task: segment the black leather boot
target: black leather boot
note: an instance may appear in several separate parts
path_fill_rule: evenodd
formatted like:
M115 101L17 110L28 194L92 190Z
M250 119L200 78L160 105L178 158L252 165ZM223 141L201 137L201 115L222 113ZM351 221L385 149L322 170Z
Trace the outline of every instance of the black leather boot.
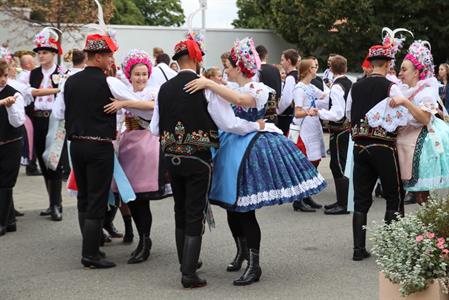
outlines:
M54 180L48 180L48 188L50 200L50 210L51 220L56 221L61 221L62 219L62 210L61 212L62 204L62 194L61 196L62 181L61 179L58 179Z
M184 230L176 228L175 233L176 246L177 250L178 259L180 266L180 272L182 272L181 269L182 261L182 257L184 245L184 239L185 237ZM197 268L198 271L202 266L202 262L201 259L198 259Z
M141 251L136 251L132 257L128 260L128 264L135 264L143 262L147 260L150 255L151 245L152 247L152 242L149 236L144 235L139 242L142 246L140 250Z
M258 282L261 276L262 272L262 271L259 264L259 251L255 249L249 249L249 261L246 269L240 278L236 280L232 283L236 286L242 286L251 284L255 282Z
M9 190L11 189L0 189L0 236L6 234L7 230L8 219L11 205L11 200L9 197Z
M349 179L345 177L341 177L343 178L336 178L335 181L335 185L337 200L337 205L334 207L330 209L325 210L325 214L330 215L336 215L349 214L349 211L347 211L348 190L349 188Z
M331 209L337 206L338 204L338 202L334 202L336 203L333 203L329 205L325 205L324 208L327 210Z
M131 244L133 242L134 236L133 232L132 219L130 215L126 215L122 216L124 224L125 229L125 233L123 237L123 243L127 244ZM140 239L139 242L140 244Z
M101 237L102 231L103 219L85 219L84 222L83 235L83 239L82 256L81 263L87 268L110 268L115 267L114 263L105 259L100 256L99 251L99 242Z
M123 234L119 232L118 231L115 227L113 223L113 221L116 215L118 208L119 207L114 206L110 206L109 210L106 213L103 228L107 231L111 238L123 238Z
M297 200L299 201L294 201L292 204L294 211L298 211L299 210L303 212L316 212L316 210L312 208L302 200Z
M387 210L384 217L384 220L386 224L391 224L391 222L397 220L399 212L395 210Z
M366 251L365 245L366 241L366 229L362 227L367 225L367 214L365 213L355 211L353 214L353 238L354 244L353 261L360 261L366 258L370 257L370 253Z
M186 235L184 238L184 243L182 255L182 262L181 266L182 276L181 282L184 288L198 288L203 287L207 285L207 281L199 277L196 272L201 249L202 236L190 236Z
M36 159L33 159L32 161L31 159L26 167L26 175L29 176L38 176L42 175L41 171L38 168L36 161Z
M317 209L321 209L323 206L320 204L314 201L312 197L307 197L303 199L303 201L304 203L309 205L312 208Z
M248 260L248 249L247 242L246 238L239 237L235 237L234 239L236 244L237 249L237 253L233 261L227 266L227 270L228 272L232 272L239 271L241 268L242 264L244 260Z
M78 211L78 219L80 230L82 236L83 238L83 233L85 220L86 214L87 213ZM100 257L105 258L106 256L106 255L103 251L99 250L98 251Z
M12 189L9 189L8 194L9 199L10 197L10 202L11 202L9 211L8 216L8 218L6 230L8 232L16 232L17 230L16 221L14 204L13 200Z
M404 199L404 204L407 205L414 204L418 203L416 201L415 194L412 192L407 192Z

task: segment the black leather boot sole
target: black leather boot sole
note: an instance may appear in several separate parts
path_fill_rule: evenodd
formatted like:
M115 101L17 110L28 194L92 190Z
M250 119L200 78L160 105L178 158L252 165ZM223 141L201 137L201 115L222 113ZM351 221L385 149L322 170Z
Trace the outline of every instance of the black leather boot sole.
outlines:
M325 205L324 208L327 210L334 208L337 206L338 206L338 202L336 202L329 205Z
M93 258L87 257L83 257L81 260L82 265L86 268L93 269L104 269L111 268L116 266L116 264L112 262L107 260L100 257Z
M325 210L324 214L325 213L327 215L343 215L348 214L351 212L347 211L347 208L342 207L338 206L334 207L335 208Z

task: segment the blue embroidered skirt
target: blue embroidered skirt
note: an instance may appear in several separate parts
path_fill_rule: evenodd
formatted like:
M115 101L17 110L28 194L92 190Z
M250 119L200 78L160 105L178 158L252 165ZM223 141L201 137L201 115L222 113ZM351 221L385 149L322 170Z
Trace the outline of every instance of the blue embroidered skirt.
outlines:
M318 193L326 187L326 182L316 169L296 146L284 136L279 134L266 132L262 133L254 133L242 136L223 132L220 136L220 147L214 154L214 165L211 188L209 196L211 203L216 204L236 212L245 212L257 209L265 206L278 205L295 201Z

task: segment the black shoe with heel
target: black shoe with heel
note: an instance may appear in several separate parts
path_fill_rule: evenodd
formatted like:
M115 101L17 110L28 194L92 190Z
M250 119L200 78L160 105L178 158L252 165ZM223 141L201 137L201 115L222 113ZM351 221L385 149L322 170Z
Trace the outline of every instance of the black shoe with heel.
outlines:
M242 286L249 285L255 282L258 282L261 276L262 272L262 271L259 264L259 251L255 249L249 249L249 261L247 267L241 277L232 283L236 286Z
M227 271L230 272L235 272L240 270L244 261L249 259L248 258L249 254L248 253L248 248L246 238L239 237L235 237L234 239L236 244L237 250L237 251L236 255L234 259L227 267Z

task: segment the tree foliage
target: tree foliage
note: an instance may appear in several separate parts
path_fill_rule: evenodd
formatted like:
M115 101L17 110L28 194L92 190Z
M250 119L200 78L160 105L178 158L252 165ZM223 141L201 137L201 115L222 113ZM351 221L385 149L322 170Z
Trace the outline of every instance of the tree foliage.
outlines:
M115 10L110 22L113 24L140 25L145 25L145 18L136 4L134 0L114 0Z
M239 8L238 17L232 24L237 27L258 28L271 28L280 34L289 42L296 44L303 55L314 55L324 61L329 53L333 52L340 53L348 58L350 65L353 69L359 65L371 45L381 43L381 31L383 27L397 28L402 27L406 28L413 32L416 39L426 39L432 44L432 51L436 62L441 62L447 60L446 42L449 38L449 0L423 0L419 1L409 0L396 1L386 0L323 0L319 1L305 0L238 0L237 4ZM406 48L412 42L412 38L408 37L405 46Z
M139 9L144 18L146 25L159 26L180 26L185 23L185 19L184 12L180 0L132 0Z

